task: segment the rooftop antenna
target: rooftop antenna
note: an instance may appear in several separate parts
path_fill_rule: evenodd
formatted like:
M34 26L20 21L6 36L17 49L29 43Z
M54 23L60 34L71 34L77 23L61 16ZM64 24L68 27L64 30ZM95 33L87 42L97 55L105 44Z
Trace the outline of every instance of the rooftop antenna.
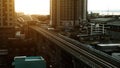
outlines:
M108 6L107 15L109 15L110 10Z
M108 16L109 14L109 9L108 7L107 14Z

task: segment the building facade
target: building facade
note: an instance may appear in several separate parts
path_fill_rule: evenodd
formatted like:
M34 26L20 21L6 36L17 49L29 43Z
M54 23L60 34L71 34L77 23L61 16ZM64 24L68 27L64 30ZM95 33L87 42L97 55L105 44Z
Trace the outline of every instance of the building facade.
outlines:
M9 26L13 26L15 24L13 24L15 21L15 15L14 4L14 0L0 0L0 27L4 27L2 26L6 27Z
M51 18L51 22L52 26L56 27L57 26L65 25L65 23L71 23L73 25L78 25L80 18L82 20L86 20L87 10L87 0L51 0L51 8L50 12Z
M14 25L15 21L15 15L14 4L14 0L0 0L0 43L1 41L0 45L2 46L2 44L4 48L6 46L4 46L7 41L9 38L13 38L15 33ZM4 42L3 43L3 41L4 41Z

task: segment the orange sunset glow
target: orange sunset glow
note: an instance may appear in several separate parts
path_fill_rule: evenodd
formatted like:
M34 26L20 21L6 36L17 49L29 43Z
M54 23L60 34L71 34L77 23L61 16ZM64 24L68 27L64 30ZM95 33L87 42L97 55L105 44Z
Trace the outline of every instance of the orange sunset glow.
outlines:
M49 15L50 9L50 0L15 0L15 8L16 12L24 12L26 14L38 14L45 15Z

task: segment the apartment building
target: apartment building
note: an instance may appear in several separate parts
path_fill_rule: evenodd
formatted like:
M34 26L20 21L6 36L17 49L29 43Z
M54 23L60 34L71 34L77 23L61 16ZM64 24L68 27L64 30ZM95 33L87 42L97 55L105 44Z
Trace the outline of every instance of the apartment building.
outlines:
M15 15L14 4L14 0L0 0L0 27L2 27L13 26L15 21Z

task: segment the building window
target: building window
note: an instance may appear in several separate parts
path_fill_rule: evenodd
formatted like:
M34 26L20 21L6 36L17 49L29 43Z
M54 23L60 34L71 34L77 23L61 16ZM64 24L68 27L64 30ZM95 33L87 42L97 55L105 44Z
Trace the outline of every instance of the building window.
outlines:
M14 5L10 4L9 7L12 7Z
M0 20L0 25L1 27L2 23Z
M9 18L11 22L12 19L13 18Z
M11 21L9 24L10 26L13 25Z
M12 9L9 9L9 11L12 11Z

